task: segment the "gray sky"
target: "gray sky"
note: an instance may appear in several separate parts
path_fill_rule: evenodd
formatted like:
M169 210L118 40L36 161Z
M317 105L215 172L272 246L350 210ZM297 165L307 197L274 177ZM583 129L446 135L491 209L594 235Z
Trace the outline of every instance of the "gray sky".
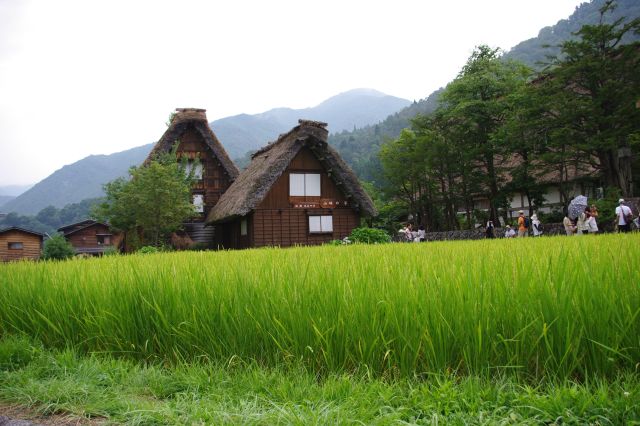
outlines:
M519 42L536 36L540 29L570 15L581 0L535 0L380 1L376 0L268 1L55 0L0 0L0 185L36 183L58 169L91 154L107 154L153 142L163 134L167 117L177 107L206 107L209 120L242 113L258 113L275 107L310 108L335 94L364 86L411 100L423 98L453 79L476 45L484 43L507 50Z

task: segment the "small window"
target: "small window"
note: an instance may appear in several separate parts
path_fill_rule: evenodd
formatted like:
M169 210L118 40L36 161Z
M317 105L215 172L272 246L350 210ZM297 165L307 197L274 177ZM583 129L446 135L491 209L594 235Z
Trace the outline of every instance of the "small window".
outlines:
M108 235L97 235L97 244L100 245L110 245L110 236Z
M333 233L333 227L332 216L326 215L328 216L309 216L309 233Z
M205 212L204 211L204 201L203 197L205 197L201 194L195 194L193 197L193 204L195 207L196 212L201 213Z
M320 186L321 176L319 173L309 173L305 174L299 173L290 173L290 196L321 196L321 190Z
M9 242L8 245L8 249L13 250L22 250L23 248L23 243L21 242Z
M193 175L194 179L199 180L203 179L203 166L201 162L197 162L194 160L188 160L186 164L186 167L185 172L187 175L193 172Z
M295 174L291 173L290 176L290 196L304 196L305 194L304 178L304 174Z
M246 236L247 234L247 219L242 219L240 223L240 235L242 236Z

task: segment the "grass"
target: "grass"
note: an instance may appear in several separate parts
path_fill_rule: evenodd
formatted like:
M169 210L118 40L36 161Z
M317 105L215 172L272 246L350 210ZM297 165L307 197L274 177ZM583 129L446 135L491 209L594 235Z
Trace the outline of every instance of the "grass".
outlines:
M153 362L207 361L217 363L246 362L271 367L301 364L320 375L367 371L375 377L419 377L431 374L452 373L489 377L510 373L535 380L551 378L585 381L591 377L616 377L621 371L635 372L640 358L640 238L636 235L609 235L585 238L554 238L386 245L253 250L237 252L198 252L124 256L62 262L20 263L0 266L0 336L23 334L38 339L51 348L73 348L79 351Z
M255 363L179 363L170 367L154 364L142 364L105 355L82 355L73 350L45 350L41 344L25 338L5 337L0 343L0 400L13 404L21 404L42 415L69 413L111 424L147 425L220 424L539 424L640 424L640 382L635 374L621 375L611 380L594 379L579 383L568 381L560 383L542 382L534 386L520 383L513 377L485 378L436 374L423 378L385 380L372 377L364 372L349 374L331 373L320 377L300 364L283 368L265 368Z

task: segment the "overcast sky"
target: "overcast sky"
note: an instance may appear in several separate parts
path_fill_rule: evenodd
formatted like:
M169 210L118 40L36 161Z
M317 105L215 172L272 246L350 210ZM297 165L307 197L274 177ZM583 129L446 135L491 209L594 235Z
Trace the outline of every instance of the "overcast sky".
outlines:
M163 134L167 117L177 107L205 107L210 121L230 115L261 112L276 107L311 107L334 95L355 88L366 87L411 100L421 99L453 79L476 45L484 43L507 50L519 42L536 36L540 29L570 15L581 0L529 0L385 1L369 0L279 1L182 1L0 0L0 185L36 183L59 168L92 154L107 154L153 142Z

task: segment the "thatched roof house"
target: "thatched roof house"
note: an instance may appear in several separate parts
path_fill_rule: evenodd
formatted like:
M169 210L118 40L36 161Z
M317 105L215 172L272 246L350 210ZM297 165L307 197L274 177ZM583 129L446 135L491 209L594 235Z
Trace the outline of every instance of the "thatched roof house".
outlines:
M161 153L169 152L173 147L189 129L193 129L199 134L206 145L215 156L231 179L232 181L239 175L239 171L210 127L206 115L206 109L192 108L176 108L176 111L172 118L168 128L149 154L144 164L148 164L154 157Z
M230 247L241 246L313 244L348 235L353 228L359 225L360 216L373 216L377 214L372 201L363 189L354 173L333 148L328 145L326 123L304 120L300 120L297 126L254 154L250 165L238 176L206 218L208 224L232 223L240 218L250 222L238 223L240 234L249 237L245 244L231 242ZM320 239L313 230L313 225L307 226L306 216L328 216L332 216L332 232L323 232L324 236ZM307 194L295 192L294 185L302 185L306 176L309 181L307 186L312 185L318 187ZM265 228L273 230L275 225L280 231L266 232ZM309 220L315 223L316 219Z
M213 245L213 228L204 228L204 220L226 190L239 175L239 171L210 127L206 115L206 110L195 108L177 108L168 128L154 147L150 153L144 164L148 164L157 154L169 152L178 143L176 154L180 160L187 158L187 167L194 171L196 182L192 189L193 203L198 213L185 224L186 236L190 244L194 242Z

